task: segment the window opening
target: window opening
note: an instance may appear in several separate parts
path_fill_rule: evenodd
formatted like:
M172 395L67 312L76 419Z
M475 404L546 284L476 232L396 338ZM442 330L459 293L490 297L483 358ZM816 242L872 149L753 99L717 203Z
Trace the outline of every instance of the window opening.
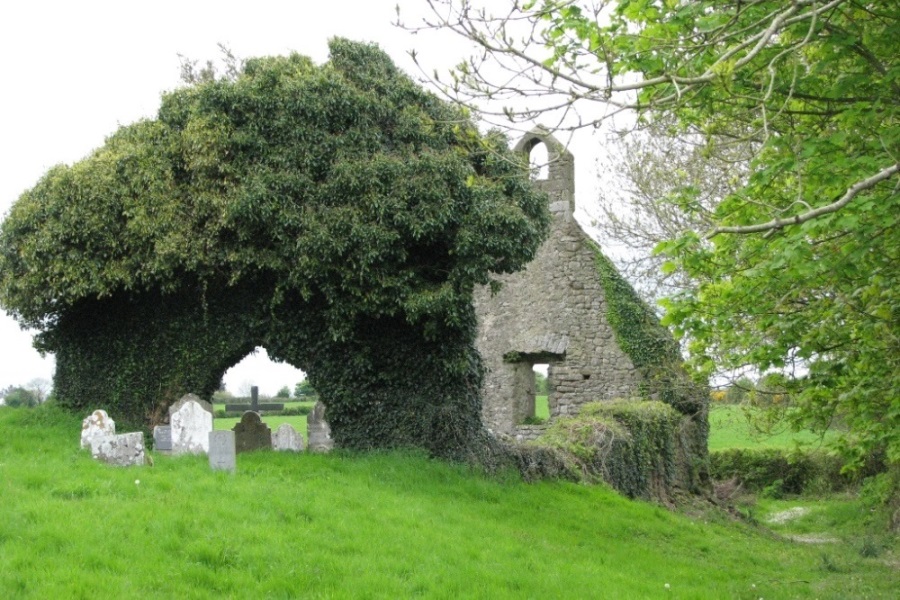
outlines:
M541 181L549 179L549 157L546 145L543 143L537 143L531 150L529 154L529 163L531 179L535 181Z

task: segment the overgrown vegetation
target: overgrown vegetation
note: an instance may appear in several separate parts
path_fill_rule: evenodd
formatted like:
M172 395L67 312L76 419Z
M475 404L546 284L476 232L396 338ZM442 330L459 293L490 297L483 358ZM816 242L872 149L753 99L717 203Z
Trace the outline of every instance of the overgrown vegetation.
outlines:
M627 496L649 499L667 500L676 485L680 459L684 458L685 445L690 436L683 435L684 416L669 405L656 401L632 401L600 402L584 405L577 416L556 418L535 444L539 447L556 450L570 471L589 481L605 481ZM690 473L683 481L692 482L698 476Z
M586 243L594 253L596 266L603 286L607 310L607 319L615 334L618 345L642 374L644 381L642 393L647 397L654 397L674 407L684 414L701 414L705 412L708 402L708 394L705 387L693 383L687 375L682 366L683 359L678 344L667 329L661 325L658 317L622 276L593 240ZM702 444L707 438L704 434Z
M478 393L482 366L474 345L473 287L490 282L492 274L518 270L532 258L548 229L547 199L530 186L526 161L510 151L502 134L481 135L466 112L420 89L376 47L337 39L330 42L330 60L320 67L300 55L247 60L242 71L225 78L199 77L197 84L164 94L157 118L121 128L88 158L71 166L56 166L16 202L0 230L0 303L24 325L39 329L38 347L56 354L55 391L61 404L82 411L102 404L122 426L148 426L163 420L166 407L187 391L207 397L220 386L222 373L257 346L265 346L274 358L302 368L325 403L336 444L353 448L416 446L443 457L470 458L484 442Z

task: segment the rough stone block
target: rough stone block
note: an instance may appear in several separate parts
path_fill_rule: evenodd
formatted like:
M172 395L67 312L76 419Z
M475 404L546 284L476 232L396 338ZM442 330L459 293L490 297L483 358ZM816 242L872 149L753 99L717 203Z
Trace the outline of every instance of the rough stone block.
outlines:
M93 458L114 466L140 466L144 464L145 460L143 432L132 432L119 435L110 435L105 437L91 439L91 450Z
M183 397L169 409L172 440L172 453L176 455L185 454L199 454L208 452L209 434L213 429L213 417L211 405L191 393Z
M334 443L330 434L330 427L324 418L325 405L318 401L308 417L307 421L308 429L308 446L310 451L323 452L327 452L333 449Z
M99 409L96 410L83 420L81 436L81 448L90 448L94 439L99 439L115 435L115 421L109 417L105 410Z

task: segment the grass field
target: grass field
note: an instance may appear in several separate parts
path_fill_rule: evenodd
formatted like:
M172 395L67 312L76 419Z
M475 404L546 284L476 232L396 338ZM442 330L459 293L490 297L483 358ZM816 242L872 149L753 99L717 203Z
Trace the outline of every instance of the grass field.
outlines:
M752 448L756 447L779 448L793 448L797 446L808 448L821 447L823 438L809 431L792 432L784 423L776 427L771 431L763 432L756 430L747 417L747 410L753 410L740 405L720 405L712 407L709 414L710 426L709 449L712 451L730 448ZM830 432L824 439L839 435L835 432Z
M694 520L647 503L627 501L604 487L552 482L525 485L514 476L488 478L470 470L407 453L313 455L261 452L239 455L236 474L211 472L204 457L156 457L155 467L115 468L100 464L78 449L79 419L47 406L32 410L0 408L0 598L739 598L896 598L897 570L892 548L882 548L876 556L864 556L857 542L865 515L838 533L846 542L827 546L806 544L704 510Z

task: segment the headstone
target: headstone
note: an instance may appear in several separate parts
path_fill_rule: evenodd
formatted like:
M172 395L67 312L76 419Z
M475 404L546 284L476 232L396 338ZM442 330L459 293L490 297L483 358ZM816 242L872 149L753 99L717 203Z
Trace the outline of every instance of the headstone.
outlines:
M91 443L91 451L94 458L111 465L122 466L143 465L145 461L143 432L133 432L119 435L110 435L93 439Z
M216 470L222 470L234 472L236 468L236 455L235 432L228 430L210 431L208 441L209 451L208 456L211 469Z
M93 440L115 435L115 423L108 415L105 410L96 410L89 416L83 420L81 436L81 448L90 448Z
M158 452L170 452L172 449L172 431L170 425L156 425L153 430L154 450Z
M208 452L209 434L213 429L213 410L212 405L193 394L186 394L178 402L169 408L172 444L172 453L176 455L189 453L198 454Z
M252 411L245 411L240 420L234 427L236 450L238 453L261 449L272 449L272 436L270 428L262 422L259 414Z
M327 452L333 449L334 444L330 434L330 427L324 418L325 405L318 401L307 419L308 429L308 446L310 451L323 452Z
M304 450L304 441L302 435L297 432L291 424L287 423L282 423L272 436L272 446L275 451L288 451L299 452Z

